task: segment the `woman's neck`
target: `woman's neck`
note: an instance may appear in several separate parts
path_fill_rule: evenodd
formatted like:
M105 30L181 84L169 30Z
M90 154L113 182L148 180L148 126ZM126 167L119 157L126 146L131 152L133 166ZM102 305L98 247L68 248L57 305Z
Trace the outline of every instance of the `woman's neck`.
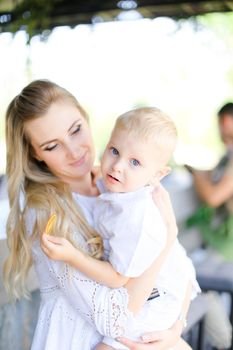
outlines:
M72 192L76 192L83 195L90 196L96 196L100 194L100 193L96 184L93 180L93 177L91 173L84 177L85 178L73 180L69 182Z

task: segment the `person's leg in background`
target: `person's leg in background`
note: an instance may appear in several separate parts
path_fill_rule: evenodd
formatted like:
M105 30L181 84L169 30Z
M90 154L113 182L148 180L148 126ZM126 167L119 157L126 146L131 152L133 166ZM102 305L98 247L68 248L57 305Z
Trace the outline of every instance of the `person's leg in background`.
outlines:
M231 348L232 334L232 326L229 319L227 312L224 306L223 302L219 293L211 291L207 293L208 297L208 302L209 306L208 311L205 317L204 328L204 332L210 343L212 347L219 350Z

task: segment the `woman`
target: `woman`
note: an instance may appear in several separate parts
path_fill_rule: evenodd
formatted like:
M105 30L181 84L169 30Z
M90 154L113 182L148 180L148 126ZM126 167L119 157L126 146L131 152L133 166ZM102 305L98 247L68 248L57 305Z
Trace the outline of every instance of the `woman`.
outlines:
M33 350L51 349L82 350L92 349L101 339L101 335L116 337L121 336L125 318L129 312L137 312L150 294L155 277L175 237L177 231L174 218L169 201L162 189L157 197L158 205L166 221L169 233L166 247L160 256L158 263L154 263L149 270L137 279L132 279L122 288L110 289L87 278L78 271L69 269L67 265L47 259L40 246L40 236L51 213L56 213L58 218L55 228L56 233L69 239L74 243L97 258L101 256L102 243L96 232L91 228L92 220L91 213L95 198L101 190L96 183L92 170L95 156L92 138L86 113L70 93L52 82L40 80L28 85L9 105L6 118L7 168L9 199L11 209L7 225L8 242L10 253L4 268L4 273L6 286L16 299L25 293L25 279L33 258L39 282L41 294L41 304L38 321L32 346ZM173 328L161 334L148 335L146 342L153 340L148 344L137 344L125 339L121 340L132 349L167 349L177 342L182 330L182 321L178 319ZM188 296L184 303L184 312L187 312Z

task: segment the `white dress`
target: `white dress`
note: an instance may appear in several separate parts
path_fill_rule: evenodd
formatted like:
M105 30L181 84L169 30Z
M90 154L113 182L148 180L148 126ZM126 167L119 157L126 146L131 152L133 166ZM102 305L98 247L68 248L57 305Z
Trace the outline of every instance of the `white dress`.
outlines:
M32 344L31 350L92 350L101 341L102 337L100 334L111 337L115 337L122 334L122 325L127 314L128 295L125 288L111 289L101 285L89 279L80 272L76 270L71 269L65 264L61 262L51 260L42 252L39 241L35 241L32 248L32 252L35 268L39 282L41 297L41 303L39 311L38 320ZM91 215L94 203L96 199L75 194L74 197L82 207L85 215L90 224L93 224ZM30 234L34 220L33 211L27 219L27 226L28 234ZM80 237L76 234L77 241L85 247L85 242L80 242Z
M117 193L107 192L100 195L97 200L94 210L94 220L95 228L104 239L105 253L105 258L109 261L116 271L125 276L132 277L140 276L152 263L165 247L167 235L166 227L158 209L153 202L152 193L152 187L146 186L134 192L124 193ZM128 323L124 323L124 336L132 339L139 340L141 335L149 331L162 330L168 329L172 326L179 316L189 280L192 284L192 298L196 296L200 289L196 280L195 271L191 260L188 258L184 249L177 240L176 240L159 272L158 276L155 282L154 287L158 289L160 296L151 300L146 302L142 309L135 317L129 314ZM105 337L103 341L117 349L127 349L127 348L111 339Z

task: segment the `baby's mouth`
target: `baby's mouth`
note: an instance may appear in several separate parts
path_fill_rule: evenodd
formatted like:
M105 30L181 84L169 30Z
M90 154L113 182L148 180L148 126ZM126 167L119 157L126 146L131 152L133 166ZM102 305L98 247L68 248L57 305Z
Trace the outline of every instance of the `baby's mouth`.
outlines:
M118 179L115 177L109 174L108 175L109 177L116 181L120 182L119 179Z

